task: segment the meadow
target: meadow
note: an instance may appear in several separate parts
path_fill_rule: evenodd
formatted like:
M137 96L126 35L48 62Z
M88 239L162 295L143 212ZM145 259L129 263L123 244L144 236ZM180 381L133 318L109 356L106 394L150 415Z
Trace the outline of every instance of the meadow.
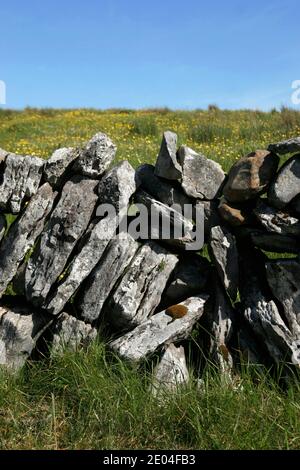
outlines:
M283 389L267 370L245 367L234 385L226 383L211 366L203 374L203 383L200 389L195 380L176 394L168 396L160 403L149 394L149 372L141 371L107 355L104 345L100 342L92 345L86 352L68 353L39 362L33 360L16 376L0 370L0 449L7 449L221 449L300 449L300 383L292 382ZM127 110L76 110L26 109L22 111L0 110L0 147L16 153L36 155L47 159L57 147L82 145L97 131L106 132L118 146L117 160L128 159L134 167L145 162L154 163L159 149L162 132L168 129L177 132L180 144L185 144L219 162L227 171L233 162L248 152L260 148L265 148L268 144L300 134L300 112L284 108L267 113L247 110L223 111L211 105L208 110L184 111L171 111L167 109L137 111Z

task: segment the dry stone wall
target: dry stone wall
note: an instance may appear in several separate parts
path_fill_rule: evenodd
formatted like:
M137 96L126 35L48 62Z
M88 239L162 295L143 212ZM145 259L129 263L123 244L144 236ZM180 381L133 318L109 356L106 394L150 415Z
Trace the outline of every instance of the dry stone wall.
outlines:
M189 380L184 347L190 335L201 345L197 350L202 360L211 361L227 378L238 372L241 362L255 363L300 369L300 137L270 145L268 149L256 150L238 160L226 175L220 165L186 146L177 147L177 135L167 130L164 134L156 165L143 164L135 171L127 161L113 165L117 146L104 134L98 133L82 148L64 148L56 150L47 161L31 156L20 156L0 149L0 364L17 371L36 352L38 341L45 336L49 353L57 354L68 348L85 347L105 332L107 347L123 358L137 363L157 356L162 359L155 369L153 391L165 386L171 389ZM172 226L168 240L162 238L158 227L150 223L149 240L137 239L119 227L125 215L138 225L136 207L142 203L152 215L162 218ZM201 208L203 215L205 246L203 250L189 251L195 229L195 212ZM105 215L98 210L102 204L112 205L115 214ZM188 218L180 212L186 205L193 208ZM11 226L7 225L7 214L13 214L15 219ZM181 236L175 231L182 228Z

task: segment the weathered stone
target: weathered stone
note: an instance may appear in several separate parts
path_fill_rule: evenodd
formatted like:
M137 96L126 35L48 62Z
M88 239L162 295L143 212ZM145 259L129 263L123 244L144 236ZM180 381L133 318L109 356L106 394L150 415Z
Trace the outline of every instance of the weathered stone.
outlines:
M93 178L99 178L108 168L114 159L116 152L116 147L109 137L102 133L96 133L80 153L80 155L74 164L73 170L78 173Z
M178 183L171 183L165 179L161 179L154 174L154 166L149 164L142 164L136 171L137 176L141 182L141 187L148 193L156 199L164 204L168 206L177 205L183 209L184 209L184 204L191 204L192 199L187 196L182 190Z
M300 150L300 137L296 137L290 139L273 144L268 145L268 150L272 152L274 152L280 155L283 155L287 153L292 153L299 152Z
M274 208L269 206L262 201L258 201L256 208L254 209L254 213L259 221L264 226L267 231L276 233L284 235L290 235L298 237L300 236L300 221L296 218L291 216L287 213L281 212L277 212Z
M188 299L180 305L186 307L186 314L182 318L174 319L163 311L154 315L149 319L137 326L134 330L129 332L123 336L109 343L110 348L122 357L131 361L137 362L152 354L163 347L163 346L172 342L177 342L188 338L194 326L203 314L204 305L208 296L199 296Z
M189 374L186 362L185 352L182 346L177 347L172 343L165 347L166 348L158 364L153 371L153 377L150 390L155 397L163 397L164 393L175 392L181 387L189 382Z
M54 152L50 158L46 161L43 176L45 181L49 183L54 189L58 189L62 187L67 177L75 159L78 157L78 151L73 148L59 148Z
M62 354L65 350L76 351L81 348L87 349L91 342L95 340L97 336L97 330L89 325L64 312L63 312L51 327L51 343L50 348L52 354Z
M45 301L50 290L56 280L62 273L68 260L69 256L79 239L83 234L87 227L94 209L97 199L95 192L98 181L78 176L74 176L64 185L59 202L53 211L49 221L42 234L38 244L33 254L28 263L25 276L26 290L26 296L34 305L41 305Z
M247 221L247 217L243 208L236 207L222 198L218 207L219 214L220 214L223 220L224 220L231 225L231 226L236 227L244 225Z
M215 198L219 193L222 185L225 179L225 174L220 165L214 161L207 158L203 154L198 154L187 146L180 146L178 153L180 162L182 166L182 187L187 195L195 198L211 200Z
M296 196L300 194L300 154L297 154L288 160L281 168L275 180L270 187L268 194L269 203L279 209L283 208L293 200Z
M252 243L256 246L266 251L280 253L296 253L300 252L299 242L297 239L287 235L283 235L275 233L269 233L262 230L253 229L249 229L249 233Z
M65 305L82 283L95 267L101 258L108 244L115 234L117 229L127 212L126 208L132 195L136 189L137 181L134 176L134 171L128 163L124 162L114 168L105 175L100 183L102 188L99 198L101 204L97 208L96 214L100 215L99 210L104 202L113 206L114 210L101 219L94 219L80 243L78 254L74 257L69 266L66 275L61 283L56 288L52 296L44 304L44 308L53 314L57 314L62 311ZM122 167L125 171L122 177ZM118 195L117 198L114 189Z
M164 178L171 180L180 180L182 173L182 169L180 164L177 159L177 135L170 131L164 132L160 150L156 163L155 168L155 175Z
M289 362L299 367L300 363L300 344L299 339L293 335L284 322L275 303L270 296L264 275L264 257L256 251L252 250L248 251L244 250L241 254L240 285L241 300L243 313L245 318L260 342L266 347L271 357L275 363L282 365Z
M291 259L283 259L281 260L273 260L266 263L266 272L269 285L275 298L277 298L283 308L285 317L287 321L290 330L300 341L300 265L299 261Z
M218 201L206 201L197 201L195 204L195 209L199 211L200 207L203 211L204 217L204 236L205 242L208 242L209 240L211 229L213 226L220 225L222 221L218 212ZM193 220L196 219L194 215Z
M233 360L228 345L232 335L233 329L233 323L235 312L218 278L215 276L211 290L212 294L207 302L205 306L205 312L203 318L204 328L208 335L209 348L209 355L212 362L224 373L228 373L231 371L233 364Z
M0 187L0 208L8 212L16 214L21 210L21 206L25 198L29 198L35 194L38 189L42 177L43 167L45 162L41 158L29 156L21 156L10 153L5 157L4 170Z
M6 219L5 215L0 213L0 243L5 233L7 225L6 220Z
M52 208L55 196L50 185L46 182L30 200L23 213L13 224L10 228L6 237L0 246L0 296L4 293L9 283L15 275L20 264L28 251L33 247L36 240L44 228L45 221Z
M17 306L11 307L6 307L2 305L0 308L0 364L10 368L16 371L22 367L25 363L26 359L30 356L34 349L38 339L53 320L49 315L39 312L32 312L29 308Z
M99 197L101 204L112 204L118 212L124 211L127 207L130 199L140 184L133 168L127 161L123 161L111 169L100 181L98 189Z
M160 302L163 291L171 274L177 263L177 257L169 253L163 248L153 242L147 242L138 252L115 290L110 297L105 310L108 321L118 328L130 329L141 323L151 316Z
M276 155L265 150L257 150L238 160L231 168L228 175L228 179L224 187L223 192L226 199L230 202L242 202L253 198L265 191L272 178L276 173L279 162L279 157Z
M195 242L194 226L191 220L187 219L178 211L156 200L144 191L140 190L135 194L135 202L142 205L147 208L149 218L148 231L142 227L144 239L152 239L161 240L166 244L180 249L184 249L189 245ZM191 205L190 215L192 218L192 207ZM202 247L201 245L198 250Z
M215 265L220 279L223 285L230 296L234 300L236 299L238 287L239 278L238 255L235 236L222 226L216 226L211 229L210 245L210 251Z
M128 266L140 246L128 233L121 233L112 239L99 263L95 267L82 286L81 292L78 299L79 310L81 318L90 323L92 323L100 317L103 306L105 302Z
M172 305L177 304L192 296L199 294L204 291L207 284L210 271L210 264L208 260L198 255L186 253L179 257L179 261L172 275L170 283L162 295L162 300L158 308L161 311Z

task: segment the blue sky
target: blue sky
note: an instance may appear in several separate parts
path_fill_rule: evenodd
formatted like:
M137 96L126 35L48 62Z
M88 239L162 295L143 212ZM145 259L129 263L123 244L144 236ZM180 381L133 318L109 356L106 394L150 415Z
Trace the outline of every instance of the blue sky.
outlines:
M92 107L99 108L122 107L139 108L165 106L178 109L205 108L212 102L223 108L253 108L268 109L285 105L291 106L292 82L300 78L300 47L299 34L300 0L203 1L199 0L39 0L10 0L1 2L0 9L1 27L0 50L0 80L5 81L7 89L6 107L21 108L25 106L46 107Z

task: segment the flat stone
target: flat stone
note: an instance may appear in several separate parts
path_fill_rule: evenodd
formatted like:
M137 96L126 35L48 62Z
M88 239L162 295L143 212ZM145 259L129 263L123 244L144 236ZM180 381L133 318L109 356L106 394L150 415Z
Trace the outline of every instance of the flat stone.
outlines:
M190 148L186 146L180 146L178 153L180 162L182 166L182 188L188 196L199 199L211 200L217 197L220 192L221 187L225 179L225 174L221 166L214 161L207 158L203 154L198 154Z
M180 318L174 319L164 311L158 313L154 315L149 319L137 326L134 330L129 332L123 336L109 343L109 347L122 358L135 362L139 362L159 350L165 345L178 342L188 338L197 322L202 316L207 296L199 296L188 299L180 305L186 308L186 314Z
M279 209L283 208L291 202L296 196L300 194L300 154L297 154L288 160L281 168L275 180L270 187L268 194L268 199L270 204Z
M208 348L211 361L215 364L222 373L229 373L233 366L233 361L229 347L229 342L231 339L233 331L233 324L236 313L234 309L232 308L231 303L227 296L223 286L218 278L215 275L211 290L212 294L207 302L205 306L205 312L202 319L204 323L204 328L208 336L209 348Z
M264 273L265 269L264 265L265 259L259 252L252 250L244 250L241 254L241 261L242 265L240 271L241 275L240 282L241 304L244 317L261 344L266 347L270 356L276 364L283 366L289 362L299 367L300 363L300 345L299 338L292 333L283 320L274 301L270 296Z
M223 193L227 201L232 202L242 202L254 198L265 191L268 185L276 173L279 162L279 158L277 155L265 150L259 150L250 153L236 162L231 168L229 172L227 181L223 189Z
M53 320L49 315L39 312L35 312L26 307L15 306L13 307L7 307L1 304L0 309L0 364L9 368L15 371L19 370L30 356L34 349L37 341L44 331L49 327Z
M139 186L140 182L132 166L127 161L123 161L115 166L101 179L98 187L99 199L102 204L112 204L118 212L124 211L127 207L130 199Z
M93 178L98 178L107 170L114 159L117 149L115 145L106 134L100 133L96 133L88 142L80 154L80 155L74 164L73 171L85 176Z
M253 244L263 250L271 252L280 253L296 253L300 252L299 242L297 239L287 235L283 235L275 233L269 233L262 230L253 229L249 229L249 234Z
M296 218L287 213L278 211L272 207L267 205L262 201L258 201L256 207L253 211L257 218L267 231L272 233L272 232L284 235L290 235L298 237L300 236L300 221Z
M268 150L272 152L274 152L280 155L283 155L287 153L292 153L299 152L300 150L300 137L295 137L290 139L273 144L268 145Z
M143 239L162 240L167 245L181 249L185 249L188 245L192 245L194 242L194 225L192 221L186 218L178 211L156 200L144 191L138 190L135 196L135 202L144 206L147 210L149 218L148 231L144 234ZM190 213L191 217L193 212L191 207ZM199 246L197 251L203 247Z
M100 317L104 303L108 300L109 296L129 265L140 246L128 233L123 233L114 237L109 244L104 254L84 283L79 296L76 302L77 303L81 318L90 323L92 323Z
M266 263L266 273L268 282L274 296L278 300L282 306L284 311L284 314L291 332L300 339L300 265L299 261L291 259L283 259L281 260L273 260Z
M41 233L44 227L46 219L52 208L55 196L51 187L48 183L45 183L30 200L23 212L12 225L9 230L7 235L0 246L0 296L4 293L8 285L17 272L19 266L27 253L34 245L37 238Z
M209 240L211 229L213 226L220 225L222 221L218 211L218 201L206 201L202 200L202 201L198 200L195 204L195 209L199 211L200 207L203 211L204 217L204 236L205 242L208 242ZM194 215L193 220L197 219Z
M222 226L216 226L211 229L210 245L210 252L218 273L220 279L227 292L233 300L236 300L239 278L238 253L235 236Z
M173 132L168 131L164 132L160 150L156 163L155 168L155 175L164 178L171 180L180 180L182 173L182 169L180 164L177 159L177 135Z
M168 206L177 205L183 209L185 204L191 204L193 200L186 195L182 190L179 184L162 179L155 175L154 171L155 169L153 165L148 164L144 164L137 168L136 173L138 177L141 182L142 189L152 196L157 200Z
M5 158L4 163L4 167L2 179L0 186L0 208L5 211L15 214L19 213L24 202L25 198L30 198L37 192L41 179L45 161L41 158L29 156L22 156L9 153Z
M97 338L97 330L90 325L83 322L70 315L65 312L63 312L51 326L51 343L50 347L51 353L55 355L62 354L65 350L74 351L74 352L82 348L85 349Z
M222 198L218 207L218 209L219 213L223 220L229 224L234 227L238 227L243 225L247 223L247 217L244 209L233 205L224 199Z
M5 233L7 225L6 220L6 219L5 215L0 213L0 243Z
M112 169L104 176L100 183L101 191L99 195L99 200L101 203L97 208L96 215L103 215L105 218L95 219L90 225L78 248L78 252L69 265L68 270L63 280L54 290L53 294L44 304L45 309L55 315L61 312L68 301L99 262L110 241L114 236L116 231L127 212L127 208L129 201L137 186L138 181L135 177L134 170L127 162L123 162ZM104 203L111 205L114 210L107 214L102 214L101 207L104 207Z
M184 348L181 346L177 347L172 343L167 346L159 362L153 372L153 377L150 391L155 397L164 398L164 393L176 393L180 387L186 385L189 381L189 374L186 362L186 358Z
M172 305L177 304L187 299L204 291L207 285L210 272L210 264L206 258L190 253L185 253L179 257L179 261L172 275L170 284L167 287L162 296L162 300L159 306L160 311Z
M178 261L176 256L171 254L162 247L153 242L146 242L137 253L118 285L116 289L111 295L106 307L105 311L107 319L114 327L128 330L138 325L151 316L160 302L163 291Z
M31 258L28 263L25 276L26 290L27 299L35 305L41 306L45 301L51 288L57 279L63 272L66 266L68 259L76 244L86 229L93 213L97 199L95 192L98 181L76 175L69 180L64 186L58 203L52 213L48 223L44 230Z
M43 176L44 180L50 184L54 189L60 189L63 185L70 174L70 171L75 160L78 156L78 151L73 148L59 148L52 154L50 158L46 161Z

